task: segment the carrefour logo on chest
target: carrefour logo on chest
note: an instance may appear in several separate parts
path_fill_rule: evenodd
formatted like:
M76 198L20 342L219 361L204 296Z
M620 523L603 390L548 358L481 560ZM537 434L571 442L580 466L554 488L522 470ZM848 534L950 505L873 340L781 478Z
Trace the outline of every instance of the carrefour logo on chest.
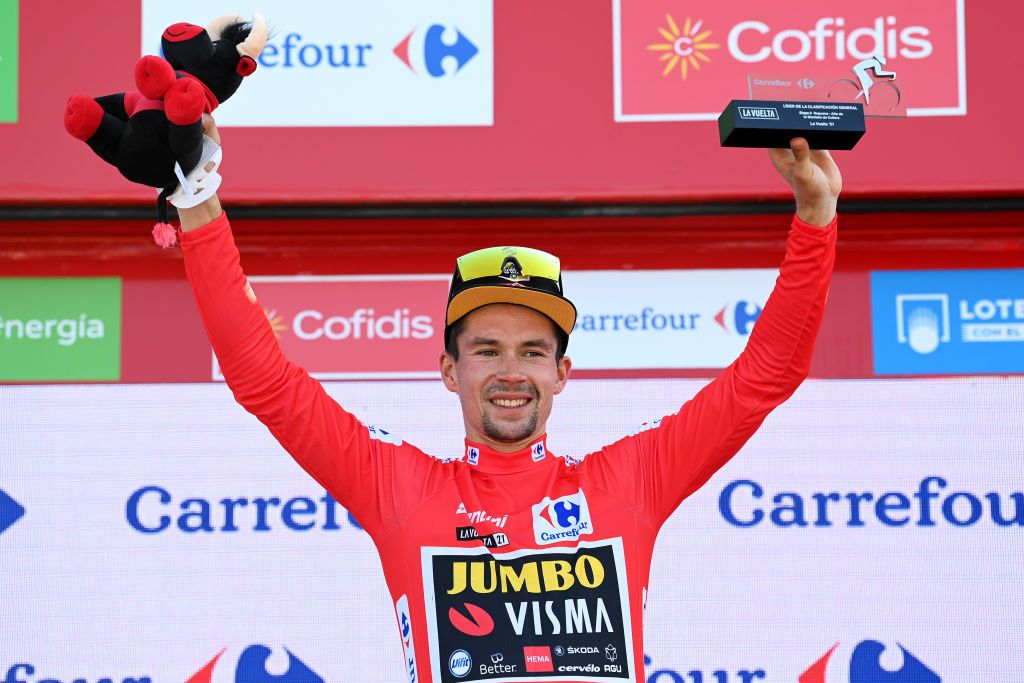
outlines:
M546 497L539 503L532 506L532 516L536 544L542 545L578 539L580 535L593 533L593 527L586 498L583 492L580 488L576 493L553 499Z

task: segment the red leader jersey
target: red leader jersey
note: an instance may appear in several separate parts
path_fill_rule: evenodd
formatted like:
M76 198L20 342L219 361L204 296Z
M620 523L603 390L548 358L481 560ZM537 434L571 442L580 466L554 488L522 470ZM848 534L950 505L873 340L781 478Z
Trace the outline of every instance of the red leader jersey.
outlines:
M672 512L740 449L769 412L792 394L809 370L814 340L822 317L834 258L836 226L812 227L794 218L777 283L740 357L674 414L643 426L640 431L579 459L553 455L544 436L518 453L499 453L467 441L464 454L434 458L390 433L361 423L329 397L318 382L283 356L266 318L243 273L226 215L208 225L182 236L186 268L212 345L236 401L263 422L294 459L359 520L376 544L395 609L410 683L473 681L643 681L643 612L653 547L659 529Z

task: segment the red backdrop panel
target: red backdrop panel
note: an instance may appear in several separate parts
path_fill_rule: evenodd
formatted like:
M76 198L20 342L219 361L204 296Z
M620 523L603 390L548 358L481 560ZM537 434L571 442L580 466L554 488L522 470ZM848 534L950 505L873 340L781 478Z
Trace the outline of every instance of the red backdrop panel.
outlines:
M759 150L720 150L714 121L614 122L612 2L565 0L555 3L524 0L494 3L495 93L493 127L409 128L234 128L225 130L224 197L233 202L325 202L491 200L649 201L785 197L786 191ZM0 203L153 202L153 193L128 183L62 130L63 103L71 93L103 94L127 89L139 51L140 2L108 2L101 13L91 3L56 0L44 3L21 1L20 107L18 124L0 124ZM1007 83L1007 50L1024 18L1024 5L980 2L966 6L967 115L875 121L856 151L840 154L848 197L935 194L1019 194L1024 192L1024 171L1012 149L1021 145L1014 114L1024 105L1021 89ZM879 16L892 12L890 3L877 2ZM259 87L258 72L246 87Z

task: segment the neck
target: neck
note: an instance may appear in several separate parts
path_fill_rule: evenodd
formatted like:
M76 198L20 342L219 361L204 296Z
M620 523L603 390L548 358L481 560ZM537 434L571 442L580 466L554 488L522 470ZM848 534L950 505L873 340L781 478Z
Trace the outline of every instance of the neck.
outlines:
M500 453L516 453L544 438L546 433L546 425L540 425L536 430L527 437L521 440L513 441L505 441L492 438L473 429L466 427L466 437L467 441L481 446L485 446L491 450Z
M544 467L546 463L553 462L553 458L549 458L546 445L546 435L541 433L518 450L498 451L487 443L477 442L467 437L465 445L464 462L484 474L509 474L526 471L539 467ZM512 444L500 444L507 448L511 448Z

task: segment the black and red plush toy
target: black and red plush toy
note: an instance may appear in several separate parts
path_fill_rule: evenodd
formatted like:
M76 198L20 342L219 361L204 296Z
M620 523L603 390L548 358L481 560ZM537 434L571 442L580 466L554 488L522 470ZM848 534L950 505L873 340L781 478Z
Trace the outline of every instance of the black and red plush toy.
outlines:
M234 14L218 18L205 28L187 23L174 24L165 30L161 40L164 57L143 56L135 66L136 90L94 98L76 94L68 100L64 114L65 128L72 136L87 143L99 157L116 167L127 180L162 189L158 201L159 221L153 231L154 239L164 248L175 244L175 229L167 223L166 199L180 208L195 205L212 195L221 181L215 169L220 160L220 148L203 136L202 115L211 112L235 93L244 78L256 71L256 61L268 39L267 21L256 12L251 23Z

